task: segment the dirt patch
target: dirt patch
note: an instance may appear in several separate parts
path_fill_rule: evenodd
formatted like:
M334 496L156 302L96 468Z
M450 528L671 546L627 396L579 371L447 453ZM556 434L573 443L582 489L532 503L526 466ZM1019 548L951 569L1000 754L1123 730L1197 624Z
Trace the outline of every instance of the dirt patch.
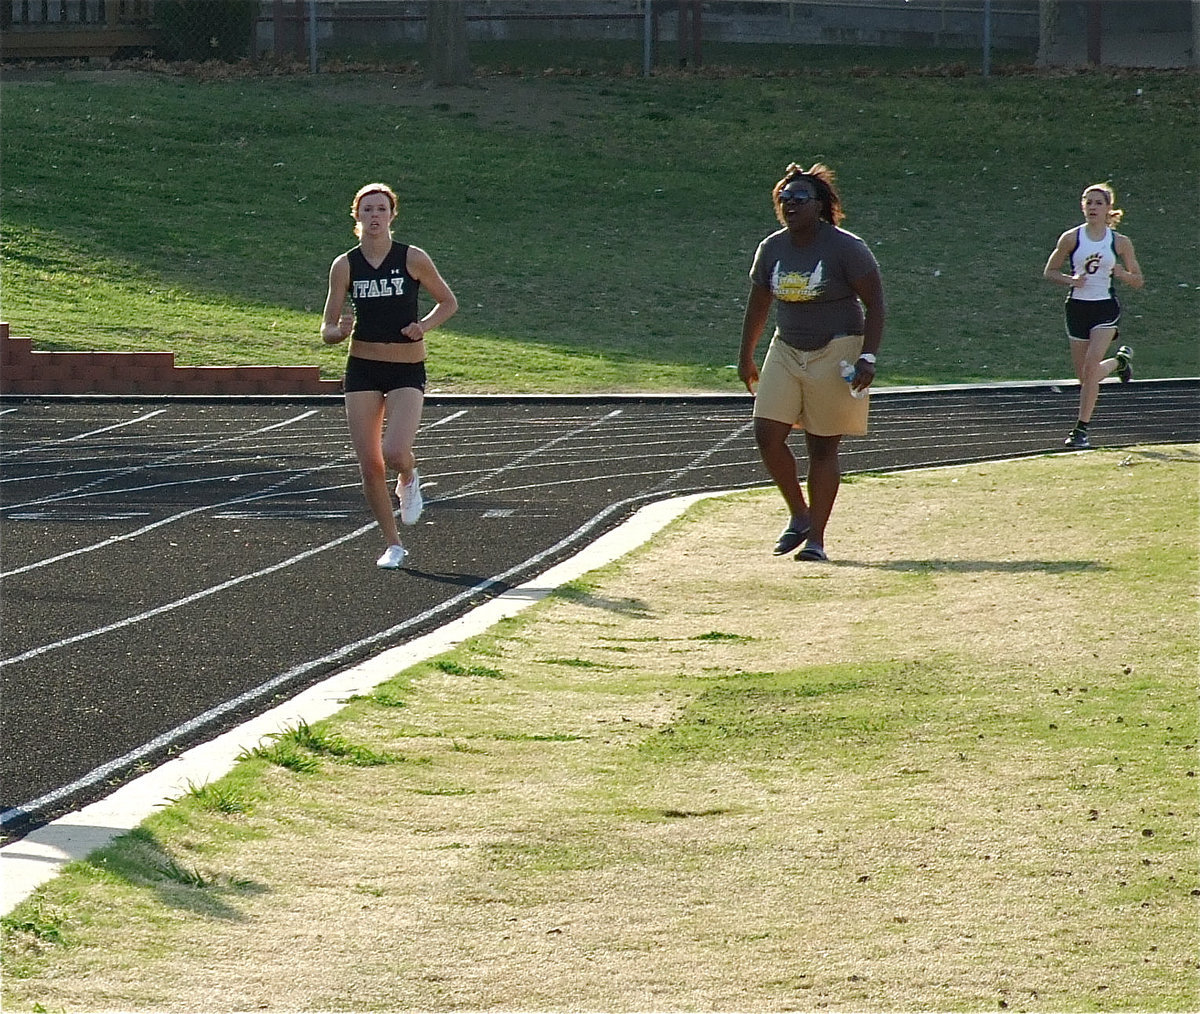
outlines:
M479 75L469 86L440 86L427 83L419 73L354 72L326 74L321 79L323 97L335 100L340 97L380 111L397 106L439 111L458 118L471 117L482 126L538 130L587 129L588 112L595 107L594 96L564 80L562 88L547 88L544 79L504 74ZM5 68L5 84L26 86L49 85L61 80L89 83L113 83L162 80L166 77L193 77L199 80L271 79L272 74L262 69L245 69L238 65L206 65L202 68L163 64L160 71L118 65L103 69L80 68L51 70L35 66Z
M346 95L382 108L392 105L439 111L448 116L474 118L479 125L541 131L585 128L586 113L596 105L588 94L576 88L547 88L544 82L526 80L520 77L499 75L482 77L469 86L432 86L414 75L367 77L345 83ZM336 96L342 87L336 85L327 92Z

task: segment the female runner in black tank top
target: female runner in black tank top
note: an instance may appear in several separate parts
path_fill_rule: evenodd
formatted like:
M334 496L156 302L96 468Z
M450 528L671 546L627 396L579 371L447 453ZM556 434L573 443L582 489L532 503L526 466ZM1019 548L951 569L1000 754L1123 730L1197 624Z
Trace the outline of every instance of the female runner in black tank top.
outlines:
M398 473L395 490L404 524L416 524L423 505L413 448L422 413L426 354L424 335L454 315L459 304L425 250L393 242L390 228L397 214L397 196L388 185L374 182L359 189L350 207L360 245L336 258L331 266L321 334L328 345L351 338L345 385L345 407L366 500L384 538L385 551L377 561L379 568L400 568L407 554L401 543L388 486L388 468ZM422 284L436 303L430 311L418 319L417 289ZM348 294L355 310L344 309Z

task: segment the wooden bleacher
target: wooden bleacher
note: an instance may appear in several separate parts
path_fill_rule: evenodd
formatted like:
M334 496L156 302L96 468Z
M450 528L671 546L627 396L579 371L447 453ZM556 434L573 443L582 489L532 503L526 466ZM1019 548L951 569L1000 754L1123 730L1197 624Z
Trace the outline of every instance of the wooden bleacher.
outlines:
M151 26L153 0L0 0L0 58L7 60L54 58L110 58L123 51L152 49L158 42L157 31Z

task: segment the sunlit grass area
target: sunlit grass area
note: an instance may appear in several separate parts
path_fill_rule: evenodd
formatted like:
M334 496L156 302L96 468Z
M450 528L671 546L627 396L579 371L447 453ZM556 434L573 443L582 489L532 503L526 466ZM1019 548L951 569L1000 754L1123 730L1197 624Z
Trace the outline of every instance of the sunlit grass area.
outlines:
M344 349L323 347L316 336L329 262L353 244L347 202L360 183L381 178L398 188L403 202L396 237L426 248L460 297L461 311L431 342L430 383L444 390L731 390L751 253L775 226L768 191L788 162L822 159L838 170L850 228L868 240L883 267L890 315L879 383L1055 378L1069 375L1058 290L1041 281L1040 270L1059 233L1078 221L1078 194L1087 182L1112 179L1149 282L1143 291L1123 293L1122 339L1138 348L1138 377L1195 375L1200 252L1194 227L1197 134L1195 75L1145 72L947 77L900 68L858 73L822 67L785 73L480 75L472 88L430 89L415 74L381 73L205 80L131 71L22 73L6 83L2 316L40 349L170 349L186 364L319 362L328 377L338 374Z

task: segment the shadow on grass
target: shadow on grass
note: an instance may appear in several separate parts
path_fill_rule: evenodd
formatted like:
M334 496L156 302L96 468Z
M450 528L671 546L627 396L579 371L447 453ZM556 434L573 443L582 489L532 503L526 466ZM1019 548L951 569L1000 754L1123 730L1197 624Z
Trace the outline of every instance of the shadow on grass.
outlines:
M1144 449L1133 449L1121 463L1124 468L1140 463L1135 459L1143 459L1160 462L1193 462L1200 461L1200 455L1191 449L1184 447L1178 447L1166 452Z
M151 893L165 906L206 918L236 922L248 919L232 902L239 898L261 895L271 891L268 885L230 873L193 865L189 861L176 856L149 830L139 828L122 835L77 864L77 868L88 871L99 880L118 879L134 887Z
M1084 573L1102 573L1112 569L1109 565L1087 560L971 560L911 559L877 562L843 559L827 561L831 565L841 567L861 567L905 573L992 573L1003 574L1034 573L1061 574Z
M649 605L644 600L626 597L622 598L611 598L599 595L574 583L569 583L549 591L549 597L572 602L588 607L600 609L633 618L649 618L654 614Z

